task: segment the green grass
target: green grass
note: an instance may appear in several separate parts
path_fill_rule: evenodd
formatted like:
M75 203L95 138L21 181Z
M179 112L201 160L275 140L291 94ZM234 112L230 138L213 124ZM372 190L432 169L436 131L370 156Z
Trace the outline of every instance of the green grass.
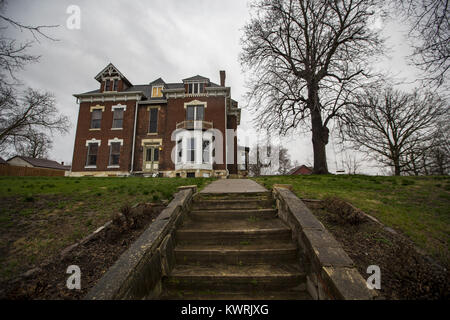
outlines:
M127 203L131 205L141 202L160 202L164 200L171 200L178 187L184 185L197 185L200 190L213 179L199 178L192 179L170 178L111 177L105 178L84 177L80 178L58 177L0 177L0 253L0 281L11 277L32 267L47 257L54 255L67 246L83 238L111 219L113 213L119 211L121 206Z
M291 184L296 195L301 198L316 199L323 199L329 196L336 196L345 200L369 214L373 215L386 225L392 227L406 235L417 244L416 245L445 263L449 263L450 227L450 177L445 176L429 177L393 177L350 175L330 175L320 176L313 175L309 176L270 176L253 178L269 189L276 183Z

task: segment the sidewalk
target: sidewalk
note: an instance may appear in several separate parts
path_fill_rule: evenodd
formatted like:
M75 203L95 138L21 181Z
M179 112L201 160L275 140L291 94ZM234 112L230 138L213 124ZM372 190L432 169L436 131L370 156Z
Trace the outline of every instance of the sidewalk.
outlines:
M254 181L249 179L222 179L213 182L205 187L200 193L249 193L264 192L269 191Z

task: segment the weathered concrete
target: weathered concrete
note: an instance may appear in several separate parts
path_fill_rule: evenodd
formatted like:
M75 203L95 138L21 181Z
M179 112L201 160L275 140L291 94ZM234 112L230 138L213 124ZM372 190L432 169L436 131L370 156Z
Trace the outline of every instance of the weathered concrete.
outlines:
M269 191L254 181L247 179L223 179L219 180L213 182L205 187L200 193L249 193L264 192Z
M176 263L168 277L163 280L163 291L161 299L212 299L219 297L230 299L311 299L306 289L306 273L298 258L298 245L293 241L291 229L280 219L276 216L275 203L271 193L252 181L243 179L221 180L194 197L190 211L182 226L175 231L176 246L174 250Z
M84 299L93 300L132 299L157 298L161 291L161 277L168 274L171 270L175 261L175 256L173 251L174 247L172 236L176 227L180 224L184 214L188 211L193 195L193 188L181 189L175 194L174 198L158 217L128 249L121 255L114 265L110 268L90 291Z
M365 281L354 266L353 262L340 245L317 218L312 213L300 199L285 185L281 186L274 186L273 193L274 197L277 201L278 215L293 231L293 235L299 246L306 271L307 285L307 289L310 295L315 299L323 300L332 299L350 299L367 300L374 299L377 295L374 291L367 288Z

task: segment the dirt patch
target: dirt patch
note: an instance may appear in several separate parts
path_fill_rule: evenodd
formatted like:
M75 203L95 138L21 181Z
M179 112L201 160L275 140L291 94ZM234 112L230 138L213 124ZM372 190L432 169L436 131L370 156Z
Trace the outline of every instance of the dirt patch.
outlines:
M381 270L381 288L379 292L385 299L450 299L449 284L450 274L448 266L434 260L430 257L418 252L411 241L404 236L369 219L365 219L356 224L352 218L346 220L348 209L347 205L339 206L342 200L335 201L305 202L317 217L343 246L348 255L352 258L363 278L370 276L366 273L368 265L378 265Z
M108 269L119 257L142 233L156 218L165 206L157 204L144 204L132 208L128 206L122 207L121 212L114 215L112 223L93 237L88 237L78 245L74 244L73 248L66 248L61 253L48 259L39 265L16 278L0 284L0 299L81 299L95 284ZM81 273L81 290L68 290L65 284L69 276L66 271L70 265L76 265L80 267Z

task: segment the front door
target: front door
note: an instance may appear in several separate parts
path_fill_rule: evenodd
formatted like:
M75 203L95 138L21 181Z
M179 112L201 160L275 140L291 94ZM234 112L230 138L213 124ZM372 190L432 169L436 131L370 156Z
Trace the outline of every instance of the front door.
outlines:
M146 172L158 172L159 166L159 146L144 146L144 154L143 171Z

